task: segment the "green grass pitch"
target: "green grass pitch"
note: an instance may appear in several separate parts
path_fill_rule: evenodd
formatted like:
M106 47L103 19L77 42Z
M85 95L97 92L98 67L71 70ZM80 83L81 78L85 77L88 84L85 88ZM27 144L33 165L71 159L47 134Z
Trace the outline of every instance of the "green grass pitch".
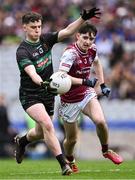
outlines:
M13 159L1 159L0 162L0 179L19 179L17 180L23 179L27 179L25 180L32 179L82 179L87 179L91 180L96 179L135 179L135 161L124 161L124 163L120 165L115 165L108 160L100 161L90 161L92 160L86 161L78 160L78 164L80 171L78 174L73 174L69 176L62 176L60 170L59 165L56 160L50 159L52 160L46 160L48 159L42 160L32 160L24 159L24 161L20 164L16 164L15 160Z

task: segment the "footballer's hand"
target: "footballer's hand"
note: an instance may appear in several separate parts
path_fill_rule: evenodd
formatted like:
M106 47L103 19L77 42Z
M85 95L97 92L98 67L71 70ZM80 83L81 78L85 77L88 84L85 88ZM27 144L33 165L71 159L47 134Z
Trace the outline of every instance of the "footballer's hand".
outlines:
M87 20L93 18L94 17L99 19L101 14L100 9L95 7L89 10L83 9L81 13L81 16L83 20Z
M83 85L90 87L93 87L97 84L95 83L99 80L97 78L94 78L90 79L83 79L82 84Z
M45 89L45 91L50 93L56 96L57 94L58 96L57 89L56 88L52 88L50 87L50 83L52 80L53 79L49 79L49 80L41 82L41 87Z
M108 97L111 91L110 88L108 88L104 83L100 85L102 93L104 96Z

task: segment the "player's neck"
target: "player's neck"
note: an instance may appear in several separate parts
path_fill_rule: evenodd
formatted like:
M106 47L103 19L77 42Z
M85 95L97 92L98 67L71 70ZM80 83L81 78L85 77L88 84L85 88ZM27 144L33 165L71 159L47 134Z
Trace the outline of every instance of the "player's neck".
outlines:
M29 39L27 36L26 41L27 41L34 44L34 43L38 43L39 41L39 39L35 40Z

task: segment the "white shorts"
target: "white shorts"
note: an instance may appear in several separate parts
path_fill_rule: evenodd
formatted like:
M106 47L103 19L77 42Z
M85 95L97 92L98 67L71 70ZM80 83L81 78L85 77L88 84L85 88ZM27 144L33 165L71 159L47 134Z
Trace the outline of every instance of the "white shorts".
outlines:
M59 112L60 117L65 121L69 123L71 123L76 122L79 114L84 108L91 99L97 96L98 95L94 92L90 92L92 93L88 93L85 98L81 101L76 103L66 103L62 102L60 103Z

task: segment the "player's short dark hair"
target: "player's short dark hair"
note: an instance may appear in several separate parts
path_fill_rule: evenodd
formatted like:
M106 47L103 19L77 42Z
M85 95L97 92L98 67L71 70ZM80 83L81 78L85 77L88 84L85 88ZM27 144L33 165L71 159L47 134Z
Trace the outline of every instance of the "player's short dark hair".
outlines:
M28 23L33 22L41 20L42 22L42 18L41 14L34 12L28 12L22 16L22 24L30 24Z
M86 23L83 24L78 31L80 34L93 33L94 33L95 37L97 33L97 30L95 26L86 22Z

